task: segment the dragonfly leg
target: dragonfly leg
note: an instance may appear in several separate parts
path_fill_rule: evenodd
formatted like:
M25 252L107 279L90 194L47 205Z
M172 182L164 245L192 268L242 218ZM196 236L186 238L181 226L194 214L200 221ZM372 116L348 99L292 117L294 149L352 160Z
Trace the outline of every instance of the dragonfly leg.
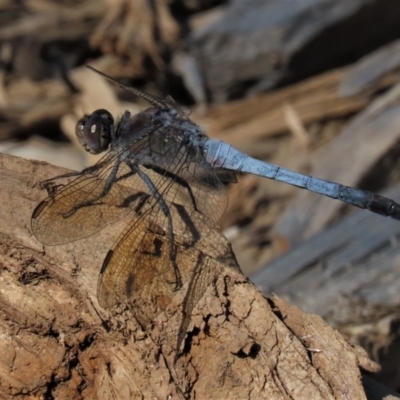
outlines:
M172 216L169 208L163 197L157 188L149 177L135 164L129 163L131 169L136 172L146 185L159 206L167 219L168 223L169 249L169 257L173 267L175 276L175 291L180 289L182 285L182 281L179 269L176 263L176 249L175 245L173 227Z
M119 160L114 165L109 175L103 188L99 194L98 195L75 206L63 216L66 218L70 217L72 215L78 210L84 207L88 207L108 194L116 180L116 176L118 172L120 164Z
M41 182L40 183L40 187L47 190L49 194L50 195L56 192L57 188L65 185L58 185L54 184L54 181L61 179L63 179L73 177L80 176L84 174L92 173L96 171L102 167L104 163L98 163L93 166L86 168L81 171L75 171L68 173L60 175L54 177Z
M185 188L188 192L191 202L193 206L194 210L198 211L194 194L191 187L187 181L181 177L173 173L158 166L153 165L149 164L150 165L145 165L143 166L149 169L150 169L160 175L168 177L176 183Z
M65 174L60 175L46 180L41 182L40 183L39 185L41 189L45 189L47 192L49 196L50 196L55 194L59 188L64 186L64 184L56 184L55 181L66 178L73 177L81 175L81 172L75 171L77 172L73 172Z

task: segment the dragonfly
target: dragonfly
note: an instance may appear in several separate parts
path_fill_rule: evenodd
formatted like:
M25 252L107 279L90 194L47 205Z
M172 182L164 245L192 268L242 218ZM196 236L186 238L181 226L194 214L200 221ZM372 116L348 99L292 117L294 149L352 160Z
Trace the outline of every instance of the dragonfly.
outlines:
M157 282L175 292L188 282L188 287L182 314L187 319L209 283L210 275L202 272L210 269L213 259L200 245L201 239L216 226L227 206L226 184L236 182L236 173L250 173L290 184L399 220L400 216L400 205L392 200L370 192L305 175L251 157L220 140L210 139L202 128L194 123L172 98L161 99L120 83L90 66L90 69L126 90L146 100L151 106L134 116L127 110L116 124L110 112L100 109L82 117L76 124L76 133L78 140L85 150L93 154L106 153L96 164L81 171L55 177L42 183L49 196L37 205L32 215L32 232L43 245L59 245L88 237L127 216L128 221L126 227L107 253L99 273L97 295L100 306L107 308L119 303L130 302ZM199 250L190 262L197 265L189 277L182 263L184 253L193 248ZM65 184L57 184L58 179L74 178ZM185 320L182 330L188 326Z

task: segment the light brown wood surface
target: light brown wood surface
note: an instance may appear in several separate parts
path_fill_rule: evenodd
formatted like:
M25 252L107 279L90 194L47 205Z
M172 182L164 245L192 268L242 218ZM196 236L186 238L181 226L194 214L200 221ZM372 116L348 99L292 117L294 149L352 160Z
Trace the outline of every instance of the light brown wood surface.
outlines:
M1 222L0 247L0 354L0 399L40 399L50 395L57 399L178 399L182 398L199 399L359 399L383 397L367 397L362 386L360 367L373 371L378 367L359 349L354 348L318 317L306 314L275 296L267 301L239 270L229 245L217 229L208 234L207 238L220 252L213 265L213 279L205 295L194 309L182 350L177 357L176 344L181 315L179 310L186 288L173 293L171 303L164 313L156 316L150 326L140 326L134 317L135 311L124 305L107 311L98 306L95 291L99 268L114 235L123 226L123 220L95 236L70 244L44 248L32 237L29 226L31 213L35 206L45 195L38 187L38 182L62 172L59 168L10 156L0 155Z

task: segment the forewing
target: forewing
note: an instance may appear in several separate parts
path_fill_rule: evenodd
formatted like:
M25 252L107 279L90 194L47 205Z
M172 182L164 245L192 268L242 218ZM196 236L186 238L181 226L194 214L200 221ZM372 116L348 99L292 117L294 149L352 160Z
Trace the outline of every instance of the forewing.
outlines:
M183 144L180 138L175 135L174 128L170 126L169 130L152 133L152 139L136 153L138 162L143 165L153 169L159 176L155 181L156 185L168 204L174 203L184 205L190 214L193 211L199 211L209 218L209 226L213 227L221 218L227 207L227 196L226 189L216 173L203 157L199 150ZM232 173L228 179L234 179Z
M147 178L161 191L146 200L133 216L128 226L118 239L107 255L100 272L98 283L98 299L101 306L107 308L119 302L130 303L136 296L148 298L153 292L155 298L161 299L161 291L172 297L175 281L174 268L178 268L183 284L191 281L194 267L197 262L197 256L192 260L188 255L187 248L196 248L202 237L210 228L210 219L204 214L176 202L170 203L171 198L177 198L177 194L181 187L176 181L141 167L142 172L147 172ZM195 295L190 298L188 310L190 311L201 297L209 283L202 278L198 278L194 289Z
M213 228L221 218L225 211L227 206L228 200L225 186L206 161L201 158L197 160L190 160L190 157L186 157L178 153L178 157L170 164L169 168L177 177L174 181L174 183L165 195L168 203L179 204L185 207L188 214L191 215L195 212L199 212L208 218L208 227ZM187 162L184 158L188 158Z
M189 185L194 194L195 202L191 208L191 210L200 212L210 219L210 227L212 227L219 222L225 211L228 203L226 188L210 165L202 158L194 162L190 162L187 167L180 170L179 174ZM179 193L182 198L186 194L186 199L185 203L188 204L189 200L186 193L181 188Z
M45 245L54 245L66 243L87 237L122 218L135 208L135 204L139 202L146 188L138 177L131 174L131 170L124 164L120 164L118 172L111 189L105 195L101 197L116 161L116 157L110 157L110 161L106 163L96 175L85 173L64 186L59 187L46 199L37 206L32 215L32 230L36 238ZM129 178L129 184L125 183ZM124 175L129 177L123 179Z
M108 254L101 270L98 285L98 298L101 306L110 307L118 302L129 302L137 292L150 290L150 284L162 275L167 274L170 278L160 279L158 285L167 285L171 293L173 288L174 270L173 260L171 260L171 246L176 252L179 245L195 247L203 235L207 234L206 230L212 228L222 215L227 205L227 198L224 186L212 169L201 157L195 157L177 140L173 140L173 132L163 132L161 130L153 133L151 137L142 139L144 143L137 143L134 154L142 173L153 186L156 192L149 191L151 202L146 203L137 215L132 216L132 221ZM177 264L180 274L184 276L183 265Z
M32 230L36 238L45 245L56 245L66 243L87 237L122 218L134 209L148 189L141 179L133 173L126 161L132 154L147 143L141 138L149 136L160 128L156 126L150 126L144 125L143 121L136 121L136 125L131 126L131 137L125 138L125 147L117 151L110 150L95 166L90 168L80 176L64 186L56 186L54 192L37 206L32 215ZM128 118L129 113L123 117Z

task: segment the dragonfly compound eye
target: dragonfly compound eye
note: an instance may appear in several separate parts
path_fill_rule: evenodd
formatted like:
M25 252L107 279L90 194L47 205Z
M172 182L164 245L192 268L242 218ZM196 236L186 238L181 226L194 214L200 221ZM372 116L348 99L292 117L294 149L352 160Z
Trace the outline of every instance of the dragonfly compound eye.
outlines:
M108 149L111 139L111 129L113 129L114 121L112 115L106 110L101 109L94 111L91 115L86 115L80 119L76 125L75 132L77 136L78 140L85 150L93 154L98 154Z

